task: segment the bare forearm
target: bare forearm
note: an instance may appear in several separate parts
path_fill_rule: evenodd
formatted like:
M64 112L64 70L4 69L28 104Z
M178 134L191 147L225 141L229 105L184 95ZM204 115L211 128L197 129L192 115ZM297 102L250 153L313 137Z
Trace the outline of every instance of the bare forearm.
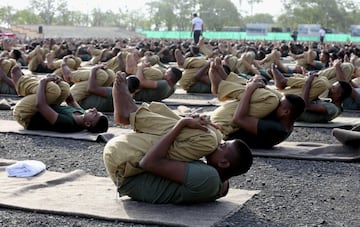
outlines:
M195 80L198 81L202 82L206 84L210 83L209 82L207 72L209 68L209 63L205 64L207 65L202 66L199 70L195 75Z
M255 90L256 89L250 88L246 88L246 89L243 96L239 102L239 103L235 111L234 118L235 119L241 119L249 114L250 109L250 105L251 97Z
M178 135L179 135L181 131L185 126L184 121L181 120L170 130L155 144L149 150L141 161L142 164L146 164L147 162L151 163L155 163L154 162L150 160L158 160L162 158L166 158L167 155L171 145L175 140Z
M157 143L153 145L142 159L140 162L140 166L145 169L152 169L151 165L156 165L157 161L166 158L171 145L175 140L185 126L184 121L180 119L177 124L162 137Z
M315 76L313 75L309 75L309 76L306 81L302 92L302 98L304 99L306 106L308 106L310 101L309 98L309 96L312 84L313 81Z
M46 95L45 91L46 91L47 82L43 81L41 81L38 88L36 95L36 105L39 109L40 108L45 105L48 105L46 99Z
M91 92L95 89L97 85L96 82L96 73L98 69L99 68L95 67L91 69L88 82L88 91Z

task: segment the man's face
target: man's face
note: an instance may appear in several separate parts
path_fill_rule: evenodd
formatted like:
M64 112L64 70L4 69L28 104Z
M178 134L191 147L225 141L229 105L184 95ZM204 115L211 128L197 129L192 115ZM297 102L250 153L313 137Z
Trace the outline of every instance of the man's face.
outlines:
M92 109L87 109L84 113L84 121L86 121L90 123L92 127L96 125L100 117L101 115L102 117L102 113L98 112L96 108L90 108Z

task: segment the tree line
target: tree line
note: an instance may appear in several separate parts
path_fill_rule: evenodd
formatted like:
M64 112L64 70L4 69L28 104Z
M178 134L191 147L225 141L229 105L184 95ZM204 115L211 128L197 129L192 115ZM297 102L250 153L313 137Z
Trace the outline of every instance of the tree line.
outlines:
M352 0L281 0L281 5L273 6L283 8L282 14L276 18L269 14L242 15L240 10L235 6L234 1L228 0L154 0L149 2L144 5L144 14L137 11L121 8L114 10L103 11L97 7L87 13L70 10L66 0L31 0L29 8L17 10L10 6L0 7L0 24L34 24L55 25L78 26L114 26L124 28L131 30L140 29L146 30L189 31L191 24L192 13L197 12L205 22L207 31L220 31L227 27L244 27L249 23L268 23L275 27L279 27L293 29L297 28L297 24L320 24L324 27L329 28L345 33L349 32L350 25L360 23L360 4ZM259 3L263 2L263 0L248 0L252 10ZM240 9L243 1L239 0Z

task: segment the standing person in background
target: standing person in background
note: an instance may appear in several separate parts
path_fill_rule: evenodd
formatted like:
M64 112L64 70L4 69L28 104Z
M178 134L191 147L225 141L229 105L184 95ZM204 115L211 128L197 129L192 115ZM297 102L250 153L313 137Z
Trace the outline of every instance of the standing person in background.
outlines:
M326 32L324 29L324 28L321 27L319 31L320 41L321 44L325 43L324 42L324 40Z
M192 31L195 45L196 44L198 44L200 37L201 36L204 29L204 24L202 19L195 13L193 14L192 25Z
M291 36L294 42L296 42L298 37L298 32L299 31L295 30L293 31Z

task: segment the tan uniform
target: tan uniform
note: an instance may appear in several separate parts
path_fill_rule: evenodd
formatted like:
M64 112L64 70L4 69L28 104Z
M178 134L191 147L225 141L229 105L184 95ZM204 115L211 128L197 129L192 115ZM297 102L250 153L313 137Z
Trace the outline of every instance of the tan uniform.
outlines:
M36 102L37 94L36 96L37 89L39 85L39 80L37 77L25 75L21 77L16 85L16 90L19 96L24 96L15 106L13 111L13 115L16 120L20 124L25 128L27 128L32 117L38 110L36 107ZM70 94L69 84L63 81L59 83L48 82L46 89L46 99L48 104L60 105Z
M237 56L233 55L227 57L226 63L229 67L232 73L233 72L234 72L238 74L242 73L243 74L247 74L251 73L245 66L243 63L245 61L252 65L254 61L256 56L254 52L253 51L249 51L242 54L241 55L239 59Z
M299 59L296 60L296 64L299 66L301 66L305 68L306 68L308 64L308 60L309 56L311 61L312 61L316 59L317 55L318 54L314 51L309 52L311 53L307 52L304 52L303 57Z
M5 59L1 61L0 67L8 77L11 77L11 69L16 65L16 61L17 60L13 59L8 58L10 59ZM1 78L0 80L1 82Z
M199 70L202 67L206 64L207 64L207 59L206 61L205 57L187 57L189 58L185 58L184 65L183 64L184 69L181 79L179 80L179 84L181 87L182 88L187 91L191 86L192 85L196 82L194 78L195 75Z
M106 64L108 68L113 70L115 73L119 71L121 71L119 64L119 61L118 56L114 56L114 57L109 60L108 60ZM126 57L128 53L129 52L123 51L122 52L121 57L124 64L126 64Z
M287 82L287 86L285 89L281 90L280 91L285 94L293 94L301 96L303 91L303 87L304 87L306 81L306 77L304 75L300 74L296 74L292 77L289 77ZM318 76L319 77L315 77L312 83L309 95L309 101L315 100L316 99L322 94L328 90L331 86L331 85L328 80L324 77Z
M90 64L93 65L95 65L99 63L101 54L101 50L99 49L94 48L90 53L90 54L92 57L90 60Z
M352 82L359 86L360 88L360 77L359 77L352 79Z
M228 102L219 107L212 112L211 117L211 121L221 126L221 131L225 136L239 129L236 125L232 124L233 117L237 106L242 97L245 90L247 80L238 76L234 73L230 73L226 80L221 81L219 85L218 92L218 100L223 101L233 99L233 101ZM276 109L282 96L279 92L270 88L257 88L253 94L250 101L250 110L249 115L259 118L265 117Z
M330 67L328 68L327 68L318 72L318 75L321 76L326 77L331 85L337 81L336 75L336 71L335 67ZM345 79L348 83L352 78L352 76L354 72L355 68L352 63L346 62L345 63L341 63L341 69L343 72L345 76Z
M130 115L130 123L135 132L114 138L107 143L104 149L104 160L106 169L112 180L119 186L123 183L124 178L141 173L143 171L139 166L139 162L152 145L156 142L179 121L180 117L177 115L165 105L161 103L152 102L151 104L144 103L138 110ZM171 146L169 153L169 158L175 160L186 161L197 160L202 157L207 155L215 150L218 146L222 139L221 133L213 127L208 126L209 131L205 132L197 129L184 128Z
M90 74L91 70L87 70L83 69L85 70L78 70L71 72L71 73L70 77L73 84L70 89L71 92L75 100L78 101L82 100L89 96L88 87L88 81ZM96 81L97 85L105 87L111 86L115 78L115 72L110 69L102 70L104 69L98 69L96 72Z
M29 70L32 72L34 72L37 68L39 64L41 64L36 56L37 56L37 52L40 48L41 56L42 54L42 59L45 59L46 55L46 54L50 53L50 50L47 48L43 48L39 46L38 45L35 49L30 52L28 56L30 59L28 65Z
M265 69L270 69L272 64L275 63L275 60L279 60L281 55L280 51L276 50L274 50L269 54L268 53L262 61L262 62L261 66Z

